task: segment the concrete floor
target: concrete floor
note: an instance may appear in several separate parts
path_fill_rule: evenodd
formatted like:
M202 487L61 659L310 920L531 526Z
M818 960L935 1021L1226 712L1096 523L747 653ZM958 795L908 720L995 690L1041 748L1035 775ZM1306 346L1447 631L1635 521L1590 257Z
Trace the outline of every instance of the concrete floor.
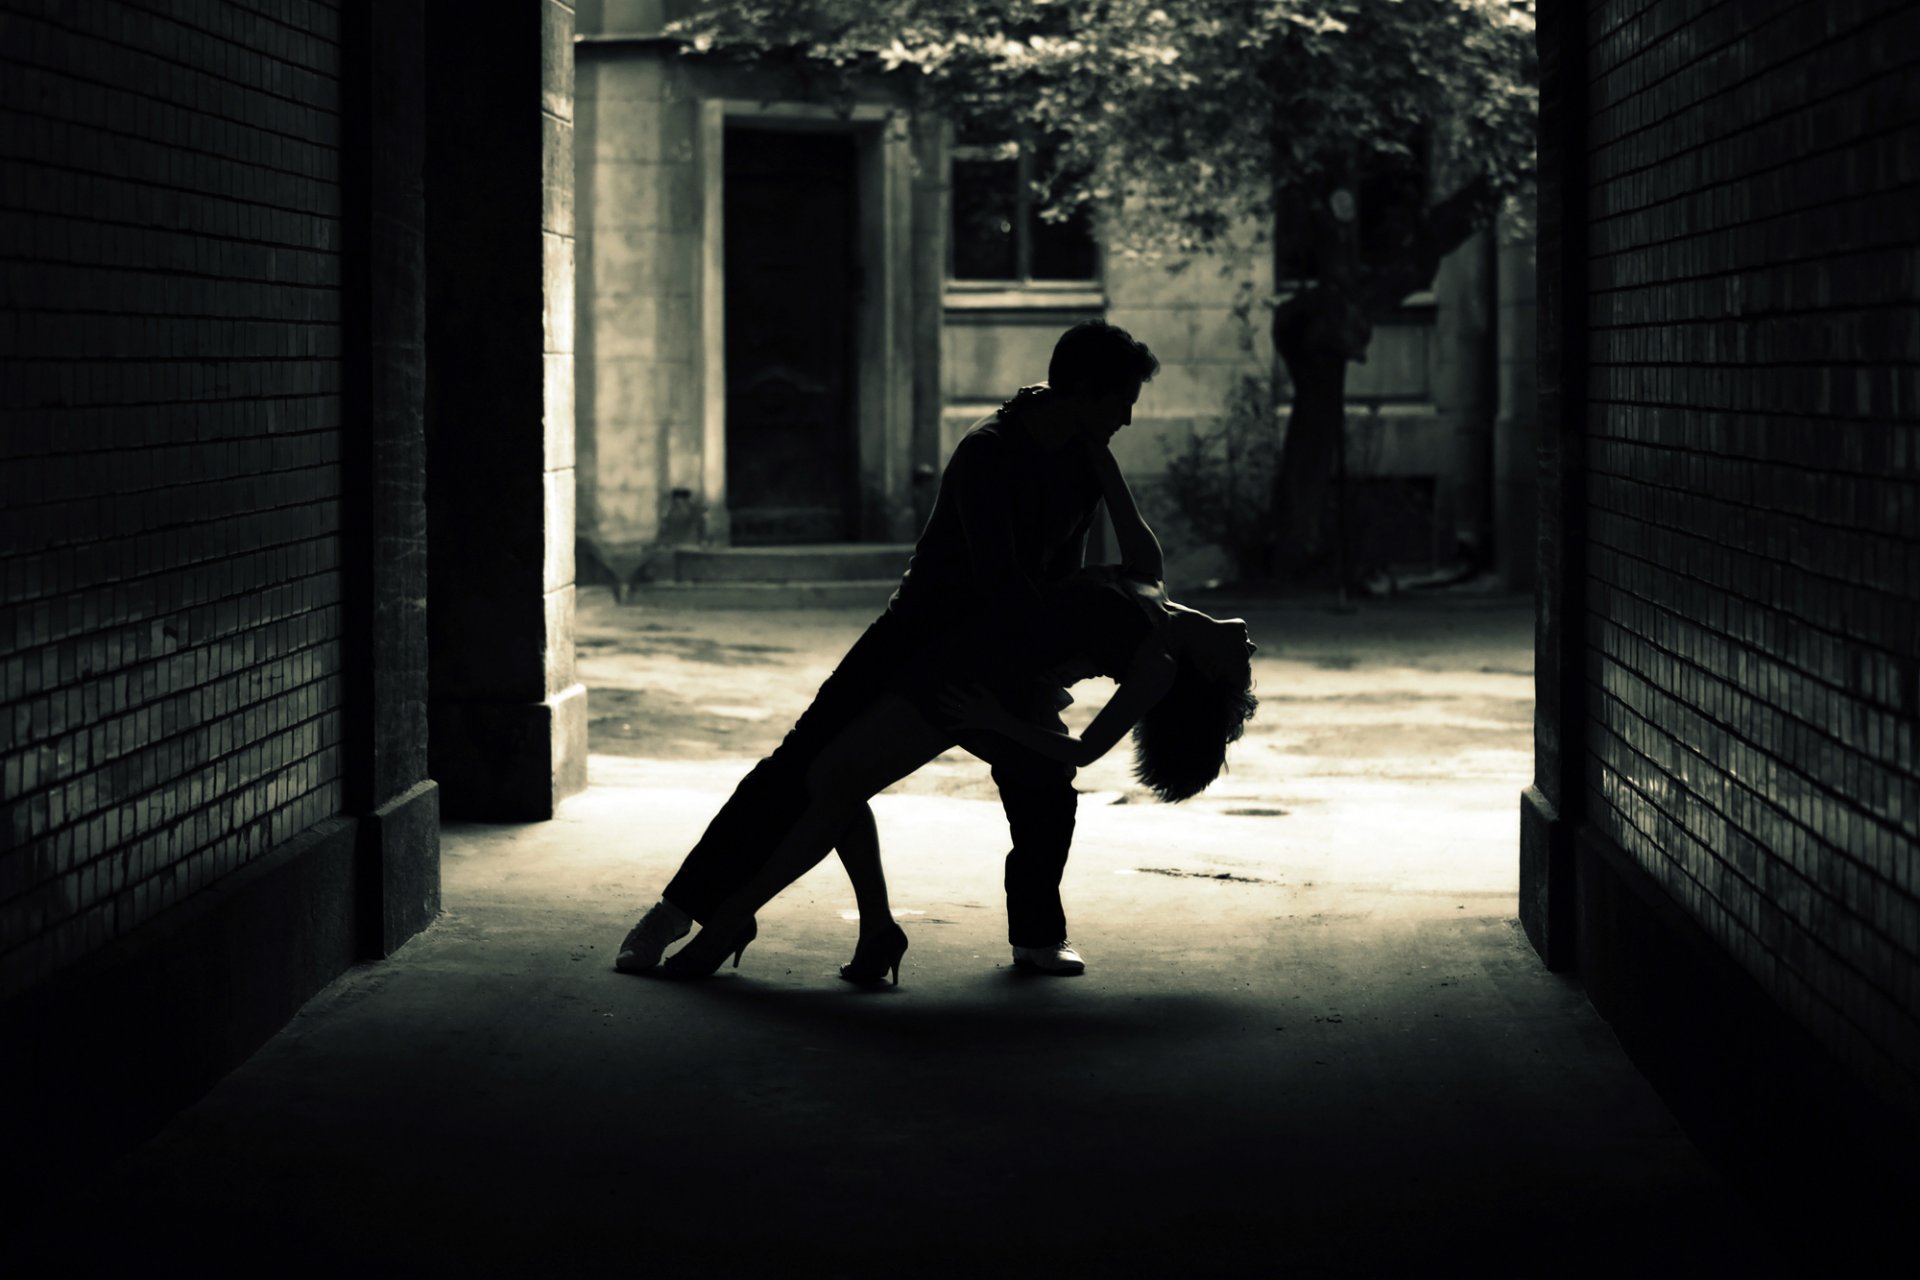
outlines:
M630 617L591 597L582 608L590 684L664 689L692 705L731 688L742 755L691 745L651 755L627 742L592 758L593 787L545 825L447 827L444 917L390 960L346 974L210 1095L40 1228L44 1263L193 1262L210 1271L293 1271L555 1275L599 1265L624 1275L1496 1275L1778 1273L1761 1228L1696 1152L1572 983L1543 971L1513 922L1513 863L1526 722L1496 704L1525 698L1526 611L1518 602L1386 603L1338 616L1296 606L1249 613L1261 642L1262 735L1247 742L1221 795L1178 808L1139 803L1120 767L1089 777L1065 893L1087 976L1036 979L1008 967L998 881L1005 823L963 758L875 803L900 918L913 942L898 989L860 990L834 980L856 932L844 875L827 863L770 905L740 969L694 985L617 974L612 950L768 735L776 733L865 618ZM764 625L782 639L748 664L726 655ZM739 687L743 665L766 680L765 696ZM99 1231L103 1200L125 1226Z

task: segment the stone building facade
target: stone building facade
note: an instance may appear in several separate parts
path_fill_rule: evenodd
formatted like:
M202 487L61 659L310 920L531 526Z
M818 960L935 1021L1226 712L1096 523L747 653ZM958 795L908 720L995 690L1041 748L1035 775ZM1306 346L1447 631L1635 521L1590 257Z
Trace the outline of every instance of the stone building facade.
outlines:
M1025 206L1014 161L995 162L882 82L844 115L801 82L685 54L658 32L688 4L609 0L581 8L579 60L579 518L583 574L620 583L674 577L676 547L843 543L910 544L925 516L939 469L962 432L1021 385L1043 379L1053 338L1079 319L1101 318L1129 329L1156 351L1163 366L1115 448L1170 545L1174 576L1187 581L1226 573L1225 557L1185 535L1155 485L1191 431L1213 431L1237 382L1274 369L1264 301L1275 293L1271 250L1256 236L1240 254L1171 264L1105 254L1087 229L1043 227ZM1381 560L1430 565L1454 561L1462 534L1483 553L1498 540L1511 583L1530 583L1531 386L1523 334L1532 330L1530 245L1496 256L1487 234L1449 257L1430 291L1412 296L1375 334L1368 361L1350 374L1349 474ZM1004 246L968 240L979 215L1003 220ZM1498 365L1501 341L1524 356Z
M660 548L699 543L897 542L915 535L913 464L932 449L937 420L938 331L924 321L938 304L927 173L933 170L923 123L883 90L848 111L769 92L765 77L681 59L671 43L588 33L578 46L579 514L582 547L604 572L654 574Z

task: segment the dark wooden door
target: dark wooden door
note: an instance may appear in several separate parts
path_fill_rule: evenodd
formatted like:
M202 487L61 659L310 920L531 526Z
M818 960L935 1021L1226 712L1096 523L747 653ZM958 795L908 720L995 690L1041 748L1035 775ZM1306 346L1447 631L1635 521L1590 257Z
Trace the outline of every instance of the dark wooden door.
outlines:
M847 134L731 129L725 136L724 233L727 487L732 540L739 545L847 541L857 537L856 465L852 354L855 184L855 141Z

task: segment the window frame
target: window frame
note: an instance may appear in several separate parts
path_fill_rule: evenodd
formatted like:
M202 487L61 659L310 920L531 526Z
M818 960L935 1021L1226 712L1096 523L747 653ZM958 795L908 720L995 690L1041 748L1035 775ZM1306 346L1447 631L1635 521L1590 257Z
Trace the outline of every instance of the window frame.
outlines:
M1062 279L1034 278L1032 220L1038 218L1037 200L1033 192L1035 153L1029 136L1019 136L1000 143L949 143L946 159L950 191L944 277L947 307L954 309L992 308L1026 303L1050 306L1105 306L1105 248L1097 235L1089 235L1093 256L1093 272L1085 277ZM1010 144L1014 149L1013 225L1015 277L960 277L955 274L958 236L954 235L951 192L956 161L1006 161L1004 150Z

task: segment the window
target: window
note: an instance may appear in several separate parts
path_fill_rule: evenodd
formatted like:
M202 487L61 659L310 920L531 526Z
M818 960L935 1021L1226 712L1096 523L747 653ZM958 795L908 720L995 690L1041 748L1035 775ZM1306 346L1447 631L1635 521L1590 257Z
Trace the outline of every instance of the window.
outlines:
M1098 277L1099 257L1088 214L1083 207L1065 221L1048 221L1039 215L1046 202L1042 183L1052 166L1052 150L1029 141L995 142L963 133L952 154L952 223L949 276L956 281L1025 284L1036 282L1091 282Z

